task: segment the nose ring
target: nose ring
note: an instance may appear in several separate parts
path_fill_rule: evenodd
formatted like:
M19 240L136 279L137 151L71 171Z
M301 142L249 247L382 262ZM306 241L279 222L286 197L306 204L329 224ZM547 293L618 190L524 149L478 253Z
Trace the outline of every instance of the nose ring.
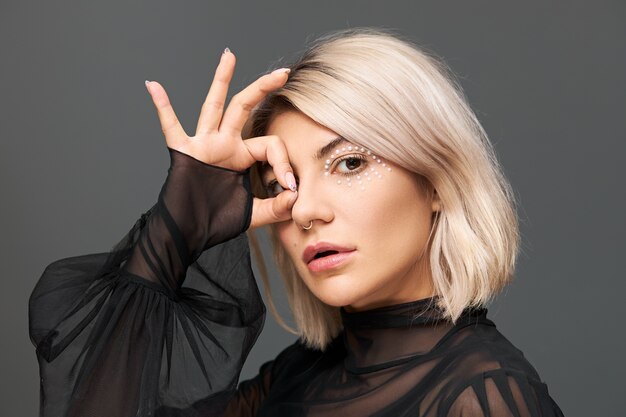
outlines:
M313 222L311 219L309 226L307 227L303 226L301 227L305 230L310 230L312 228Z

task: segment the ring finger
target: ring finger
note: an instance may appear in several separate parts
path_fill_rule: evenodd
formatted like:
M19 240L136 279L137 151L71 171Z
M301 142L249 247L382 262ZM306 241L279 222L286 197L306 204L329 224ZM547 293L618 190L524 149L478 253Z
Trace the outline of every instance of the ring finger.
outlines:
M224 131L234 136L239 136L245 123L248 118L251 111L267 94L281 86L287 81L287 74L291 71L287 68L281 68L259 78L233 97L225 113L219 128L220 132Z

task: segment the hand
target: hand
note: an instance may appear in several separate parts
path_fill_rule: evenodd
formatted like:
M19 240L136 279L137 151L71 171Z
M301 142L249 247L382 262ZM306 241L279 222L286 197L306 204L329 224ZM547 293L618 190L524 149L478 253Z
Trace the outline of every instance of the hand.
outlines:
M234 70L236 60L233 52L225 51L222 55L212 83L200 113L195 136L188 136L181 125L172 107L164 88L156 81L146 82L146 86L156 107L161 126L168 147L186 154L206 163L238 171L245 170L257 161L266 161L271 165L277 180L286 190L275 197L264 199L254 198L250 229L267 224L291 219L291 209L297 197L295 180L284 143L278 136L263 136L242 140L241 131L253 108L257 104L270 92L282 86L287 81L288 73L284 68L262 76L233 97L224 113L225 101Z

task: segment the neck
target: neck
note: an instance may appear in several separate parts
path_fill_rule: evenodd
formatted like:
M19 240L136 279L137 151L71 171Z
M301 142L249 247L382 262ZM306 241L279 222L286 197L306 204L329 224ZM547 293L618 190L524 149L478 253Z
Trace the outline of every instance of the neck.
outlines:
M437 306L438 297L434 296L408 302L361 311L351 312L342 307L340 311L343 324L343 331L341 335L346 352L345 367L355 373L370 372L396 365L416 356L427 354L433 350L455 326L450 320L444 318L442 310ZM472 310L468 310L460 319L462 325Z

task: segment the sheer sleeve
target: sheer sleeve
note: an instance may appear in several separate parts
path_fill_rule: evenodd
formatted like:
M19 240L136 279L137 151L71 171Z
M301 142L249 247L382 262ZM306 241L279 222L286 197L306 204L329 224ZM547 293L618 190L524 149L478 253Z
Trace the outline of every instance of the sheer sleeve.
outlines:
M525 374L514 370L498 369L485 372L471 379L469 383L457 390L443 406L439 415L447 417L563 417L561 410L549 395L546 385L529 377Z
M142 215L119 243L109 252L61 259L47 266L31 295L29 309L30 337L36 349L41 375L40 415L44 417L69 416L93 417L106 416L221 416L234 394L242 366L264 323L265 309L252 272L246 230L250 225L252 202L248 174L206 164L169 147L171 166L155 205Z
M269 393L272 377L271 377L274 360L263 363L260 368L258 374L251 379L240 382L237 391L231 399L225 410L224 417L249 417L256 416L262 403Z

